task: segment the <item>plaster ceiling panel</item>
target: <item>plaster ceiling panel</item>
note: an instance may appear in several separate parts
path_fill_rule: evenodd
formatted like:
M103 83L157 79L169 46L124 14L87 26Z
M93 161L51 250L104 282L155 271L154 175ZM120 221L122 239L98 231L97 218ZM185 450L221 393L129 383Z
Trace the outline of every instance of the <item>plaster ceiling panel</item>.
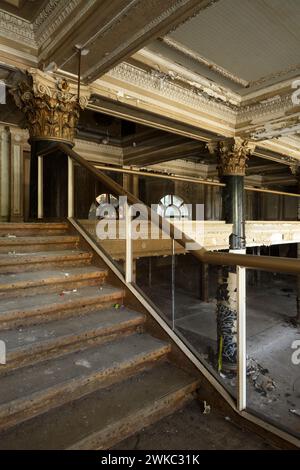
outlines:
M218 0L210 6L172 32L169 37L189 49L222 67L226 70L248 82L252 82L293 69L298 65L300 70L300 0Z

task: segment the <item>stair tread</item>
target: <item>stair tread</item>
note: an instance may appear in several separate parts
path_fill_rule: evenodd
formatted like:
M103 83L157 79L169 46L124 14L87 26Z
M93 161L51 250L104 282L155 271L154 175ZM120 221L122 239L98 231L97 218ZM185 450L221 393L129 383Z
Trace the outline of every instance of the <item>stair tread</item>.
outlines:
M62 295L61 291L55 293L45 294L37 294L39 295L21 297L13 299L2 299L0 302L0 321L1 319L1 314L5 315L10 313L24 311L28 310L33 311L37 311L48 305L53 307L53 304L64 306L70 303L77 302L85 298L89 299L119 293L121 296L123 293L122 289L104 284L106 285L100 287L96 286L76 288L76 292L71 292L68 294Z
M76 304L87 299L92 299L104 297L110 295L123 295L123 291L122 289L105 284L104 286L98 287L99 286L83 287L77 288L76 292L70 292L70 294L61 295L61 291L48 294L40 294L32 296L20 297L16 299L4 299L0 300L0 318L6 316L12 315L13 313L24 312L28 312L37 313L41 310L48 308L58 307L64 308L75 303Z
M70 447L97 432L104 432L111 425L125 419L129 420L131 416L148 407L155 406L159 400L193 383L197 384L196 379L188 373L167 362L159 363L149 370L143 371L125 381L113 385L105 389L100 390L80 399L57 408L19 425L15 428L0 434L0 449L61 449ZM138 425L142 424L139 419Z
M12 245L27 244L32 245L30 244L63 243L75 243L79 241L79 237L71 235L50 235L28 236L17 236L19 235L14 236L0 235L0 246L8 245L8 246Z
M68 250L45 251L35 252L25 252L5 254L0 254L0 264L8 264L13 263L17 261L22 262L28 262L35 261L35 262L39 260L44 259L51 261L51 258L59 257L78 256L82 256L91 257L92 255L90 252L82 250L76 249L72 249Z
M60 269L56 269L24 272L18 273L0 274L0 292L9 289L13 289L27 285L38 285L58 282L62 282L82 277L86 278L92 275L99 277L108 272L107 270L96 266L87 266L83 267L69 267L64 270Z
M61 319L44 324L2 331L0 337L6 344L8 363L10 353L21 352L29 348L48 342L54 342L59 338L83 334L90 331L97 330L98 332L119 325L120 327L125 323L143 321L144 317L142 314L126 308L117 309L111 308L109 309L97 310L84 315L79 315L75 317L70 317Z
M133 334L99 346L98 346L70 353L63 356L40 363L15 370L1 377L0 413L3 411L3 407L10 412L13 408L13 403L17 400L23 402L32 401L34 395L42 395L46 397L51 389L55 389L59 387L65 388L67 383L72 383L83 378L88 378L94 374L101 373L106 376L108 371L117 370L128 364L134 364L138 359L143 357L165 347L166 343L147 334Z

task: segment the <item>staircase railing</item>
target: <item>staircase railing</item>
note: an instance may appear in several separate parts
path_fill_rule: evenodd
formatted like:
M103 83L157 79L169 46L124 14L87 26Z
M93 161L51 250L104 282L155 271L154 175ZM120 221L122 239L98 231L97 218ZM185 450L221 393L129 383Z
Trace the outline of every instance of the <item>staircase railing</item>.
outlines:
M84 168L106 187L109 192L118 196L126 196L129 205L138 204L145 207L148 216L158 223L160 230L165 231L169 234L172 239L176 238L176 242L184 247L189 243L195 242L166 219L154 213L150 207L144 206L143 202L126 190L107 175L97 169L75 151L65 144L61 143L39 153L39 174L41 177L42 159L44 157L59 152L59 151L68 156L68 217L73 217L74 213L73 175L73 161L77 163ZM251 255L226 252L215 252L206 250L203 246L196 250L194 250L190 253L201 262L209 264L233 266L233 265L269 271L274 271L283 273L300 274L300 264L298 259L288 258ZM42 207L43 203L42 192L42 179L40 176L38 186L38 218L43 218L43 211Z
M169 236L173 245L173 254L175 254L174 248L175 243L186 249L187 244L192 243L197 244L190 237L176 227L168 220L160 216L136 197L103 172L97 169L66 144L61 143L39 153L38 158L38 218L42 219L44 215L43 200L43 163L45 157L49 158L53 155L59 153L68 157L67 195L67 215L69 219L80 219L80 215L76 214L76 204L75 200L78 196L79 188L74 188L75 168L85 169L88 175L108 193L117 198L125 198L124 211L120 218L124 223L125 240L122 246L124 253L124 280L129 283L133 283L134 279L133 247L131 233L131 225L132 219L131 206L138 205L140 213L145 220L150 218L152 223L156 224L159 230ZM243 253L223 252L211 252L198 244L198 248L189 252L190 256L194 257L201 263L208 265L234 267L237 275L237 411L242 412L247 408L247 372L246 349L246 268L273 273L285 273L300 276L300 263L298 259L267 256L248 255ZM171 287L174 291L174 281ZM171 299L175 297L173 291ZM174 274L174 264L172 268ZM273 432L277 432L276 427Z

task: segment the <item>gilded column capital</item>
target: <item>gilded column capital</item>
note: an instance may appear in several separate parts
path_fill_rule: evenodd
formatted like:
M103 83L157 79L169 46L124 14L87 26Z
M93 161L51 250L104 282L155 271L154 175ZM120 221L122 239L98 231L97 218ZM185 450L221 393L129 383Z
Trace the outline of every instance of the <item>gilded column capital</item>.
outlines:
M89 90L86 86L81 87L81 94L79 103L77 97L77 87L74 83L69 83L66 79L45 73L37 69L29 69L18 82L10 91L13 96L18 107L24 112L30 137L30 139L64 141L73 144L75 131L78 122L80 110L85 108L88 102L89 96Z
M235 137L233 138L225 139L218 142L216 147L216 151L218 159L218 166L217 166L220 176L235 175L245 176L245 172L247 165L247 161L249 157L254 150L255 144L239 137Z

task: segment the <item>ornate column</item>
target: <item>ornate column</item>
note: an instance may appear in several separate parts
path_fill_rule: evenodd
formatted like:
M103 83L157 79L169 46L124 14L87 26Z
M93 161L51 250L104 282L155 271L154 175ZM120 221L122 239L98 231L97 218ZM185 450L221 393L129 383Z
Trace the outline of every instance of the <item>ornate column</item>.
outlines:
M216 149L218 161L218 168L220 179L226 185L223 189L223 211L226 223L232 224L233 228L229 241L229 247L230 251L244 251L246 247L245 232L245 215L244 180L247 160L254 148L252 144L240 138L232 138L221 141L216 145ZM223 371L236 370L237 354L237 281L236 266L226 267L222 266L219 270L219 274L217 294L217 325L218 347L218 368Z
M251 153L254 149L254 144L251 144L247 141L240 138L233 138L218 142L218 148L217 146L218 167L219 176L222 182L226 184L223 193L223 210L226 223L233 223L233 231L230 237L230 249L242 249L246 247L245 238L245 224L244 215L245 209L244 180L246 167L246 163Z
M30 181L30 198L31 218L36 218L37 192L37 155L41 150L62 141L70 146L74 146L74 137L79 117L80 110L87 105L89 94L87 87L82 87L79 102L77 98L77 84L70 83L65 79L51 74L47 74L37 69L29 69L19 81L16 87L10 90L18 107L24 112L26 125L29 131L31 150ZM57 217L65 217L66 194L65 196L66 160L60 155L56 155L46 161L47 178L45 178L45 194L48 198L45 202L46 207L48 199L49 210L55 208ZM52 191L53 199L51 203L48 197Z
M0 129L0 222L6 222L9 220L10 210L10 146L10 138L9 127L5 126L1 126Z

